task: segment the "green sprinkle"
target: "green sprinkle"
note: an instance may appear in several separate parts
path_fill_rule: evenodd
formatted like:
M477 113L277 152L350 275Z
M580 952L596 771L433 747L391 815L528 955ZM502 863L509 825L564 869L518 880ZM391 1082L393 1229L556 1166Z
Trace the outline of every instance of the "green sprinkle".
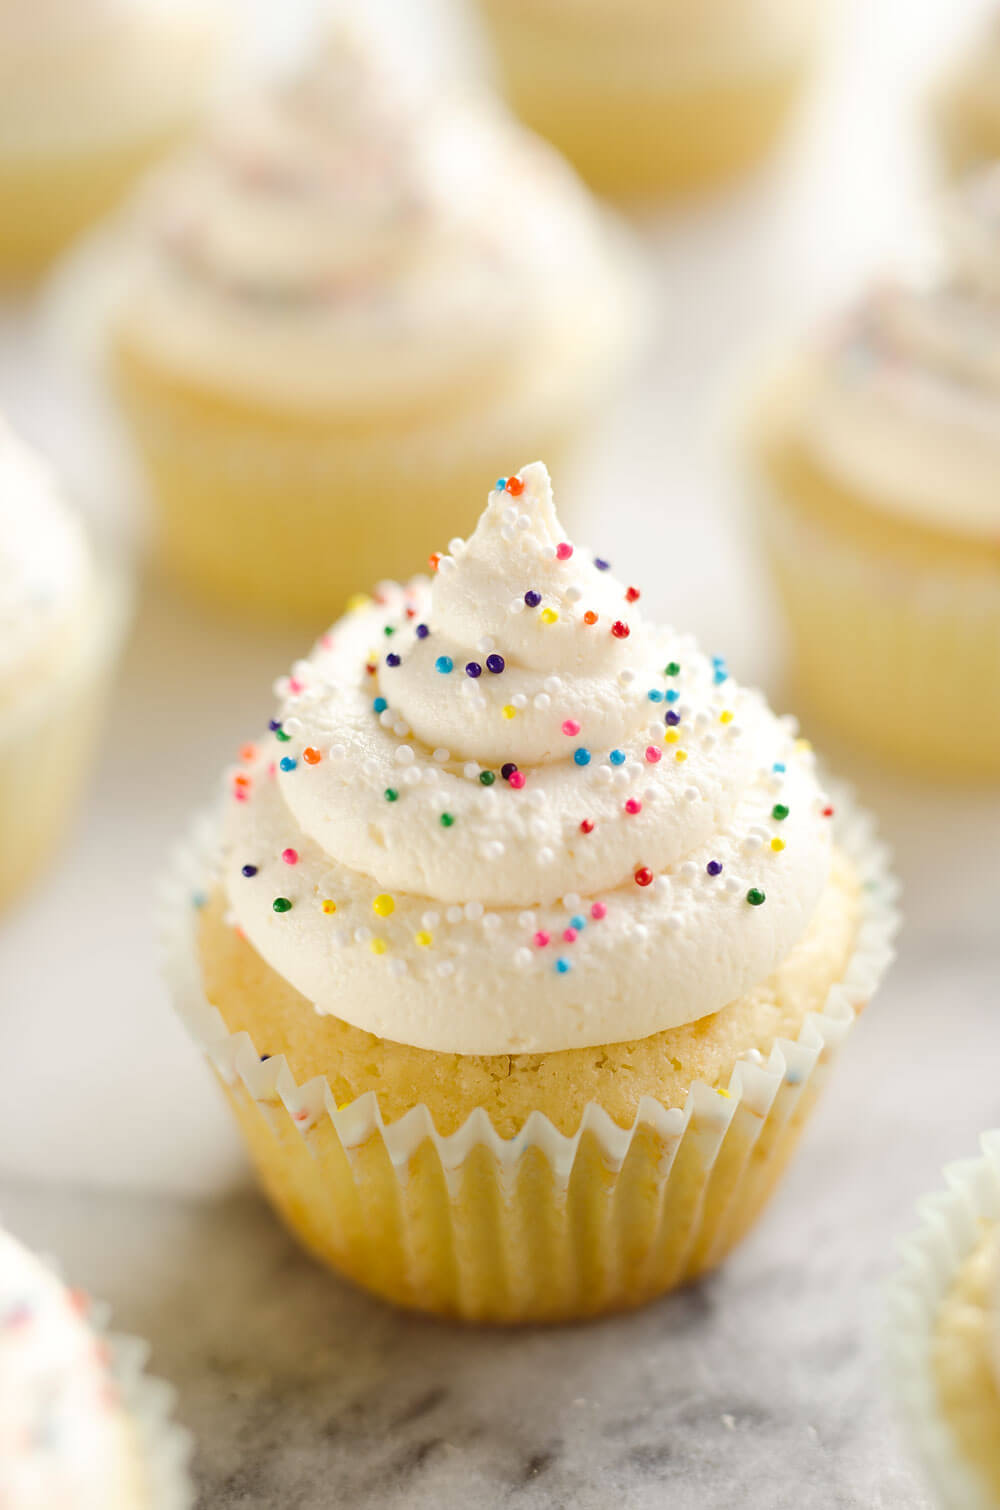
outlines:
M789 808L786 804L780 803L776 803L772 809L772 817L776 820L784 820L789 814Z
M747 902L752 906L760 906L765 902L766 898L765 891L755 887L748 890L746 897Z
M286 913L292 909L292 902L288 898L282 897L278 897L274 899L272 906L275 912L281 914Z
M385 625L383 631L385 636L390 637L395 631L395 626L389 625Z
M384 798L389 802L395 802L398 798L399 794L396 789L390 787L385 789L384 794Z
M495 774L489 770L482 770L479 775L479 781L485 786L491 786L495 781Z
M275 738L280 742L288 742L292 737L282 729L275 730Z
M674 677L678 675L681 669L680 664L674 661L670 661L664 669L664 674L667 676Z
M443 827L449 827L453 825L455 821L454 815L448 812L443 812L440 816L440 822Z

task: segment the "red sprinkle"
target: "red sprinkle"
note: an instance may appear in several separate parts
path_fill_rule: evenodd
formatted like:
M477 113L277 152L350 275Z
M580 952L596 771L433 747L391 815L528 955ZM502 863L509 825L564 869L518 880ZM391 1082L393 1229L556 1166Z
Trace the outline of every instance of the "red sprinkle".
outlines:
M627 602L633 603L639 600L640 596L640 591L633 586L629 586L626 591L625 596Z
M584 834L588 834L592 832L595 826L593 820L589 819L583 819L580 824L580 829Z
M627 638L630 634L630 629L627 623L618 619L612 624L611 631L616 638L622 639Z
M634 880L636 884L642 887L646 887L650 885L654 878L652 870L647 867L641 867L634 872Z
M834 815L834 809L832 805L828 805L822 809L822 816L829 818Z

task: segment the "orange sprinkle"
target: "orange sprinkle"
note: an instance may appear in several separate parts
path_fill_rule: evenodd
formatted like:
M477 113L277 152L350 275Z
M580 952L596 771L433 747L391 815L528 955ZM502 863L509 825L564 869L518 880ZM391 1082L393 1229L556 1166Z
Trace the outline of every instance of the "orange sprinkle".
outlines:
M320 762L321 758L320 751L313 747L306 747L303 751L303 760L310 765L314 765Z

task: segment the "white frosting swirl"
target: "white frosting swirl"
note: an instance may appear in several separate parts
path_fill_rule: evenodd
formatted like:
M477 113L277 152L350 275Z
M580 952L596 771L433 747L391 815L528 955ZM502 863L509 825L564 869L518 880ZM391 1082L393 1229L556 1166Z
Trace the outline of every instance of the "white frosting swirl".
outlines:
M593 381L594 369L622 349L628 283L594 207L566 164L492 105L435 94L398 72L366 36L335 29L319 59L297 80L230 111L207 141L154 179L138 204L135 230L139 267L120 316L122 336L194 380L215 382L258 399L337 406L353 415L439 403L441 390L487 392L528 371L524 358L544 349L545 359Z
M721 661L704 657L688 637L643 624L635 592L616 581L605 564L568 544L556 518L546 469L535 463L492 494L475 534L439 560L433 583L383 584L375 599L340 622L278 688L282 703L274 732L234 774L223 874L234 920L265 959L323 1011L394 1041L462 1053L543 1051L637 1038L709 1014L766 979L804 931L828 877L831 829L808 754L756 694L736 687Z
M968 181L946 204L943 220L945 267L924 281L899 282L873 290L821 354L804 409L804 438L809 448L834 475L886 513L973 539L995 539L1000 531L1000 494L995 483L1000 465L1000 170L990 169Z
M0 1504L12 1510L133 1510L148 1502L141 1483L136 1452L101 1344L87 1323L79 1298L72 1295L45 1266L5 1232L0 1231Z
M74 625L82 616L93 587L93 566L80 522L67 508L47 467L0 422L0 708L51 661L64 653Z

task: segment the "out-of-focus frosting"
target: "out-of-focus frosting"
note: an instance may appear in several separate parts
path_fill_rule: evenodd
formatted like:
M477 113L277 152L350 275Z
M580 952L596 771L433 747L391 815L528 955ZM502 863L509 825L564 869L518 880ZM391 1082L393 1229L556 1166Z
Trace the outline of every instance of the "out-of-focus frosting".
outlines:
M465 100L422 86L361 33L334 27L321 54L297 80L228 112L205 143L154 178L137 205L134 228L137 268L119 320L122 336L190 378L278 402L331 405L350 412L431 402L441 388L488 390L536 367L581 369L589 382L602 362L613 366L629 323L623 270L592 203L564 163L491 104Z
M6 1233L0 1231L0 1504L7 1510L138 1510L147 1505L134 1445L101 1342L88 1326L80 1299L69 1292L45 1266Z
M272 730L229 777L231 795L223 870L233 920L263 957L322 1011L393 1041L458 1053L546 1051L642 1037L714 1012L768 977L803 933L828 877L831 812L817 785L811 757L757 694L736 686L721 660L704 656L688 636L643 623L638 592L617 582L604 561L566 542L553 508L547 471L535 463L493 492L475 533L437 561L433 583L388 584L333 628L279 686L280 708Z
M148 131L170 130L182 123L207 98L220 30L216 9L190 0L2 0L0 7L0 156L110 140Z
M815 456L836 476L878 508L914 522L974 538L996 539L1000 531L1000 302L1000 172L991 168L969 180L950 200L943 215L944 265L940 272L924 281L899 282L874 290L820 353L804 405L803 439Z
M80 522L67 508L47 467L0 422L0 707L67 649L67 639L85 611L93 589L93 565Z

